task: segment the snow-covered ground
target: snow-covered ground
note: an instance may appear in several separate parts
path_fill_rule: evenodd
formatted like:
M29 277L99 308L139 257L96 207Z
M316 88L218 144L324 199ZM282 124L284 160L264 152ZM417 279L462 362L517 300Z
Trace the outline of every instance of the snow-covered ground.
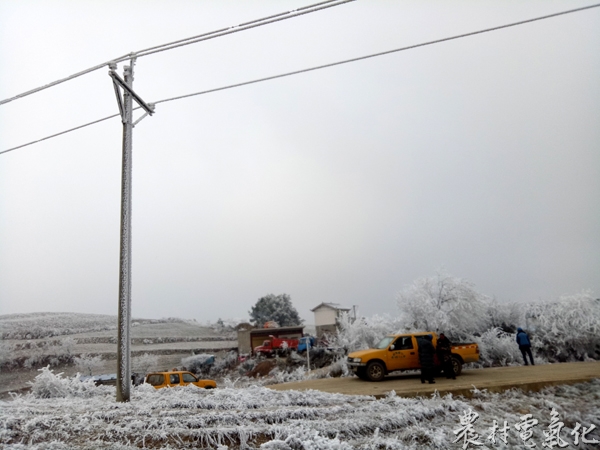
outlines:
M31 393L0 403L0 445L5 449L130 449L142 447L168 449L199 448L329 449L439 449L464 448L466 438L481 442L482 446L467 443L467 448L527 448L515 424L527 424L529 419L538 421L529 440L539 448L545 443L555 449L552 439L562 439L571 448L600 448L600 444L583 443L583 431L587 440L600 440L599 428L589 431L591 424L600 427L600 380L571 386L550 387L539 393L524 393L515 390L498 394L476 391L472 399L434 396L430 398L409 399L391 395L383 399L308 391L276 391L260 386L237 388L234 384L210 391L192 387L156 390L146 384L133 389L131 403L116 403L114 387L103 387L57 376L45 368L36 379ZM495 420L501 429L506 421L508 427L507 444L503 443L499 432L495 446L488 438ZM475 412L479 417L468 427Z
M168 449L197 448L338 449L362 448L373 449L529 448L532 443L540 448L600 448L600 409L600 380L572 386L550 387L539 393L524 393L515 390L498 394L476 391L471 399L434 396L430 398L408 399L393 395L380 399L317 392L277 391L264 387L268 380L243 379L237 382L220 381L218 390L206 391L193 387L157 390L149 386L135 387L130 403L116 403L114 387L94 387L77 379L57 376L45 368L35 380L30 393L0 401L0 448L15 450L117 449L152 448ZM6 369L0 375L0 384L6 388L14 378L21 385L27 374L23 368L30 367L30 381L35 376L37 367L49 356L61 363L61 354L69 357L78 354L76 346L113 345L114 319L68 314L49 316L41 314L0 316L3 340L0 344L0 358ZM586 293L577 297L539 306L530 315L536 326L533 342L537 362L599 358L600 301ZM214 334L224 341L229 340L220 331L177 319L166 319L158 321L138 321L132 332L142 352L166 342L172 349L185 342L213 344L207 338ZM521 357L512 332L500 329L494 323L522 323L522 317L513 318L496 304L489 319L476 324L482 331L472 339L480 345L482 365L506 365L519 362ZM366 348L384 335L405 328L398 318L375 317L369 320L343 321L336 345L348 349ZM274 373L275 381L282 382L307 376L300 367L294 370ZM156 360L159 367L174 367L182 360ZM17 351L31 351L26 360L13 364ZM499 427L495 444L489 438L495 425ZM458 330L453 323L443 323L445 331ZM71 365L65 365L65 373L77 369ZM506 423L506 444L501 431ZM422 317L433 317L431 311Z

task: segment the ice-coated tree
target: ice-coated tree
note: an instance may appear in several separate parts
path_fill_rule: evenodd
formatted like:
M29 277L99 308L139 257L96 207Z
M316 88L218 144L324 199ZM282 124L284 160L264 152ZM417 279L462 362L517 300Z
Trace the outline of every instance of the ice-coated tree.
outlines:
M509 302L501 303L494 299L488 304L488 313L490 321L490 325L492 329L500 329L504 332L511 333L515 333L518 326L523 323L524 317L524 309L522 305L514 302L510 303Z
M75 365L83 374L87 375L92 376L94 371L97 370L103 366L103 361L101 355L92 356L87 354L83 354L79 357L75 357L74 360Z
M346 349L350 352L361 349L372 348L385 336L390 334L403 332L401 325L397 318L390 317L389 315L375 315L371 317L361 317L354 321L347 313L343 313L339 320L339 333L334 337L335 345Z
M434 277L418 279L398 293L397 304L407 329L426 331L445 332L448 336L459 339L475 333L480 333L489 329L490 323L488 312L490 301L488 297L476 291L474 284L463 279L453 277L441 271Z
M132 366L134 371L145 374L151 370L156 370L158 363L158 355L145 353L143 355L139 356L133 358L133 362Z
M551 361L558 361L579 360L587 358L600 359L600 299L594 297L591 291L584 291L577 294L561 296L557 301L529 305L527 309L525 329L532 334L532 345L537 352L541 353Z
M290 296L286 294L275 295L269 294L259 299L249 312L251 322L257 326L261 326L268 321L276 321L281 327L299 325L303 322L296 309L292 305Z

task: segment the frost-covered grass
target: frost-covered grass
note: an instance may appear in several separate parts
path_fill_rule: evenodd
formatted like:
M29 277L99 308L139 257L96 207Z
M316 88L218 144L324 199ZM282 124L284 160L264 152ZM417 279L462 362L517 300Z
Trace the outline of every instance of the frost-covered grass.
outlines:
M506 420L512 429L508 436L508 445L485 446L480 448L524 448L515 427L523 414L532 414L539 422L532 439L540 449L554 407L565 426L561 436L571 444L573 438L569 434L578 422L588 428L592 423L600 427L600 380L572 386L552 387L538 393L525 394L516 390L498 394L476 391L472 399L433 396L429 398L408 399L390 395L383 399L308 391L275 391L259 386L205 390L192 387L156 390L147 384L133 389L131 403L116 403L114 388L100 387L74 379L64 379L45 368L34 383L31 394L0 403L0 447L11 450L24 449L110 449L158 448L165 449L206 448L325 449L437 449L462 448L454 441L461 417L469 408L481 415L474 426L483 443L489 433L487 429L495 419L501 424ZM586 437L598 438L597 430ZM581 444L576 448L598 448Z

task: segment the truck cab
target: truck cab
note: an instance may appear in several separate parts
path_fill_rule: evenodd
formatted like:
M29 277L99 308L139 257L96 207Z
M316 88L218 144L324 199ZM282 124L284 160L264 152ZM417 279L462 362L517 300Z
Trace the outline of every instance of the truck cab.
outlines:
M297 350L299 342L298 339L290 338L278 338L270 335L270 339L264 341L262 345L254 348L254 353L258 356L272 356L276 354L285 354L292 350Z

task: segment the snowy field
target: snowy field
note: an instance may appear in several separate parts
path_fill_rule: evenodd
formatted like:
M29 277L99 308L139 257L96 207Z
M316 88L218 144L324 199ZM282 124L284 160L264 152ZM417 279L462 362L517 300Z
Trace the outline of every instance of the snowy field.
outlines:
M103 359L95 368L94 374L116 373L117 329L117 316L73 313L30 313L23 314L0 315L0 398L6 399L8 391L22 391L35 377L39 368L49 364L55 370L72 376L83 369L74 365L74 359L82 355L98 355ZM195 352L225 353L229 349L237 347L235 331L223 330L193 321L172 318L158 319L146 319L134 318L132 322L132 354L134 364L139 356L147 353L156 356L156 365L147 369L154 370L164 370L181 364L181 359Z
M550 387L539 393L524 393L514 390L499 394L474 391L472 398L439 397L408 399L392 395L382 399L307 391L275 391L264 386L269 379L220 380L216 390L206 391L193 387L157 390L145 385L133 389L131 403L117 404L114 387L96 387L73 378L59 377L46 368L35 379L30 393L5 398L0 404L0 448L15 450L118 449L253 448L285 450L341 449L362 448L366 449L567 448L600 449L600 380L572 386ZM418 280L399 297L399 317L376 317L353 321L343 316L335 345L350 350L370 347L385 335L402 330L444 329L454 342L478 342L482 367L492 367L521 364L521 356L515 341L514 327L527 322L532 327L533 349L537 363L600 359L600 300L586 292L553 301L527 305L504 305L491 302L474 292L468 282L439 276L435 279ZM79 345L113 345L114 321L67 314L54 318L42 314L37 316L0 316L3 337L0 347L0 360L4 360L0 380L5 387L16 377L21 385L28 367L32 381L37 373L36 369L47 363L68 373L75 369L71 360ZM201 325L177 319L142 321L131 329L141 348L167 343L175 347L184 342L211 343L204 339L213 334L227 340L222 329L203 330ZM453 292L471 292L455 300L449 313L435 305L442 286ZM308 375L301 368L276 373L276 382L299 380ZM15 360L16 351L29 350L25 360ZM235 366L227 375L232 379L241 374Z
M599 428L589 431L591 425L600 426L600 380L576 385L551 387L539 393L523 393L516 390L498 394L475 391L472 399L433 396L429 398L409 399L392 395L379 400L370 397L329 394L316 391L275 391L259 386L237 388L233 382L225 387L208 391L192 387L156 390L146 384L134 389L131 403L116 403L114 387L100 387L55 375L45 368L38 376L30 393L0 403L0 443L3 449L118 449L150 448L156 449L213 448L314 449L434 449L465 448L465 439L480 442L481 446L466 442L467 448L526 448L525 443L541 448L544 443L556 449L559 437L571 448L600 448L600 444L583 443L582 440L600 440ZM509 428L504 445L500 431L494 445L488 438L495 420L501 429L506 421ZM529 440L523 441L527 430L514 428L516 424L527 425L527 419L537 420ZM473 413L480 415L473 423Z

